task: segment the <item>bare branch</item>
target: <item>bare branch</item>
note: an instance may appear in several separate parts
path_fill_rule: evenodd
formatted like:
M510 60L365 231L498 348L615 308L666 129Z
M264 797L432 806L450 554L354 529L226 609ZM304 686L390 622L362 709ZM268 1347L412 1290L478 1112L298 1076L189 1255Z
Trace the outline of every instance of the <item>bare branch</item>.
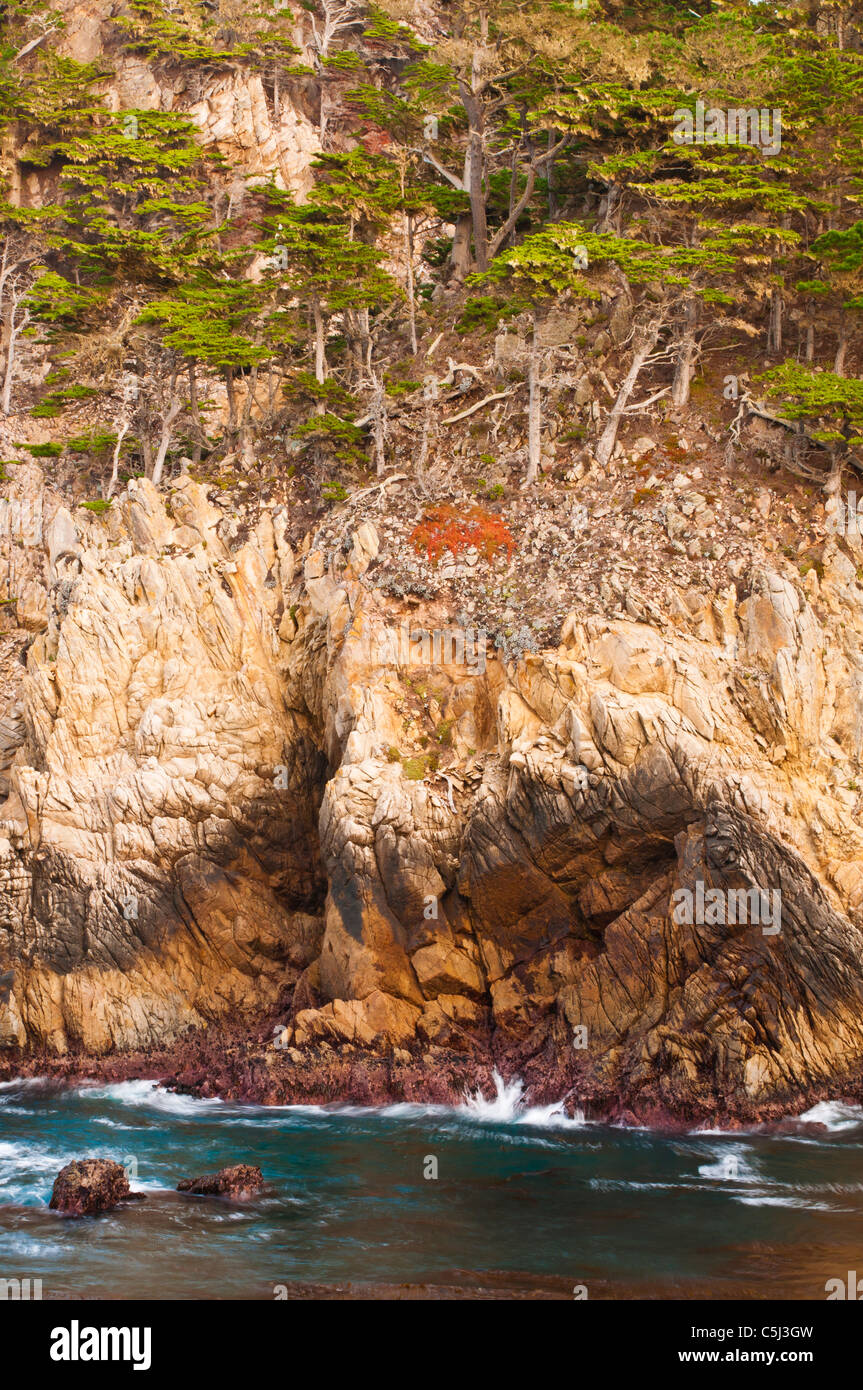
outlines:
M13 61L17 61L31 52L48 37L53 33L56 32L57 26L53 27L27 43L14 56Z
M645 409L657 400L669 393L671 387L665 387L650 397L635 405L626 407L622 414L629 414L636 413Z
M445 425L451 424L470 416L483 407L495 401L503 399L509 396L523 384L519 383L505 391L489 395L465 410L440 422Z
M442 165L428 152L420 149L415 152L420 154L424 161L429 164L444 178L453 186L457 189L462 192L466 191L463 178L453 174Z

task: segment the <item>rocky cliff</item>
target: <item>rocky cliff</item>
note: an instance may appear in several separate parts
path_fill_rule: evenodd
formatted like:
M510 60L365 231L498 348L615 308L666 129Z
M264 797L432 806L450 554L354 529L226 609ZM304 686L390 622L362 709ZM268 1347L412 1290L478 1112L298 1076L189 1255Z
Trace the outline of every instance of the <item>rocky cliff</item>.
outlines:
M455 626L442 597L393 596L391 517L410 501L408 484L376 489L299 546L290 545L284 508L227 505L184 477L162 498L146 480L133 480L109 515L77 522L32 466L19 467L0 516L17 567L18 619L4 640L4 801L0 809L0 1029L10 1069L56 1057L75 1070L129 1053L137 1070L179 1068L188 1084L272 1098L357 1091L363 1094L449 1094L493 1066L596 1113L674 1116L778 1114L821 1092L854 1088L863 1033L862 841L857 784L863 593L847 551L831 539L805 582L775 555L752 561L750 583L677 606L687 614L571 611L555 645L509 658L497 647L434 648ZM503 562L471 558L449 582L454 594ZM729 891L754 889L764 910L725 912Z

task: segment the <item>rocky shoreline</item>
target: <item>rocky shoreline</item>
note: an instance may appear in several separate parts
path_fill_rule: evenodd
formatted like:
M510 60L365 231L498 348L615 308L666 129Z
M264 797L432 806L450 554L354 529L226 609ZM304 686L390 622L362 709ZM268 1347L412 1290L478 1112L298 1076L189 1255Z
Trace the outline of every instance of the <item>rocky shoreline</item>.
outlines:
M685 1094L670 1098L656 1087L645 1087L641 1095L608 1096L598 1088L575 1084L560 1066L527 1063L521 1071L498 1070L498 1062L488 1058L439 1053L430 1064L421 1058L363 1055L339 1055L330 1049L314 1049L296 1063L239 1033L214 1037L211 1032L190 1033L169 1048L109 1056L0 1055L0 1082L39 1078L66 1086L149 1080L170 1091L194 1097L261 1106L307 1105L380 1107L400 1103L458 1107L477 1093L494 1098L496 1077L524 1082L524 1107L561 1103L564 1114L583 1113L588 1121L670 1132L687 1132L700 1127L784 1134L825 1133L825 1125L797 1118L821 1101L863 1106L863 1071L762 1105L721 1097L713 1107L694 1104Z

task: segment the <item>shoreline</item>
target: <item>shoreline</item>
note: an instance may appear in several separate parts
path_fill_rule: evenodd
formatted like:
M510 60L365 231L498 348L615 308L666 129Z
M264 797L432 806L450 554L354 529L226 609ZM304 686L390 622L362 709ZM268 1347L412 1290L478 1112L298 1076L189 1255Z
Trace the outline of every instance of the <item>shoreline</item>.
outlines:
M442 1052L430 1059L319 1048L289 1057L267 1046L269 1033L262 1038L239 1029L191 1031L168 1047L99 1056L79 1052L58 1055L8 1050L0 1054L0 1083L41 1079L73 1087L88 1082L107 1084L147 1079L176 1094L248 1105L351 1105L373 1108L402 1103L458 1108L477 1091L490 1100L496 1093L495 1074L507 1085L520 1082L522 1108L558 1105L569 1118L580 1110L588 1122L669 1133L690 1133L701 1127L730 1133L754 1130L769 1133L827 1132L825 1126L798 1118L820 1102L863 1105L863 1077L845 1077L818 1083L797 1094L758 1103L734 1097L714 1097L712 1105L689 1095L658 1095L662 1080L634 1095L611 1096L582 1078L577 1080L554 1059L499 1058Z

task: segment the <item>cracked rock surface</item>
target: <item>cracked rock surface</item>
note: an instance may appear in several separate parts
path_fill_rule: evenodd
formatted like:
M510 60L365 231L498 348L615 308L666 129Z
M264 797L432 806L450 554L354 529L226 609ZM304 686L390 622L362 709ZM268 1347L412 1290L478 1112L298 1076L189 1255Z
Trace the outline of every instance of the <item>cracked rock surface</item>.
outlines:
M283 509L260 507L241 525L198 484L182 477L166 500L146 480L133 481L106 519L74 521L32 468L12 486L23 546L18 622L0 657L0 1037L9 1058L99 1058L179 1047L188 1030L223 1030L239 1060L222 1089L269 1099L330 1093L334 1078L375 1071L374 1093L434 1095L495 1067L524 1077L533 1093L625 1116L756 1115L803 1105L806 1096L857 1091L863 1032L863 838L859 818L863 593L849 557L828 542L817 593L765 557L745 582L691 604L685 629L655 606L637 618L574 610L562 625L560 645L510 660L429 659L399 634L447 630L454 622L440 597L399 599L379 580L381 537L361 516L338 549L291 548ZM190 1087L212 1082L192 1068Z

